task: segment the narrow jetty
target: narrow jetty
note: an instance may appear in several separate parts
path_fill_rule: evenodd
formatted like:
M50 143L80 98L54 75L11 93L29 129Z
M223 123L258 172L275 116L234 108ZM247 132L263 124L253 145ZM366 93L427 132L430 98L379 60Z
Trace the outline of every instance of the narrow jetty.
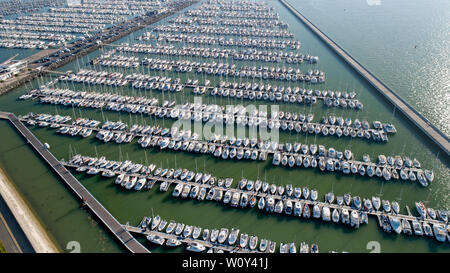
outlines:
M285 0L278 0L299 19L313 32L319 37L331 48L362 76L377 90L395 107L399 109L403 114L437 145L449 156L450 154L450 143L449 138L418 112L408 103L404 100L385 84L336 43L306 18L304 16Z
M240 248L239 247L230 245L217 243L213 243L203 240L190 238L186 237L178 236L174 234L170 234L154 230L145 230L139 227L135 227L126 225L122 226L128 231L136 234L140 234L146 236L151 235L155 235L166 240L177 240L183 243L189 244L196 243L204 246L208 248L211 248L228 252L249 253L260 253L262 252L257 250L251 251L250 249Z
M0 112L0 118L9 120L14 127L18 130L31 146L48 164L61 178L70 189L77 195L79 199L83 201L84 205L90 209L114 235L131 253L149 253L149 251L136 240L101 204L54 156L44 146L18 118L12 113Z
M405 163L400 163L401 156L390 157L398 163L388 163L382 161L384 155L380 155L377 163L373 163L368 159L361 161L355 160L353 154L349 149L343 152L337 152L331 147L327 149L323 145L318 146L319 151L313 151L317 146L295 143L280 143L268 141L258 142L255 138L251 140L247 138L239 141L228 140L217 136L208 140L183 138L184 133L163 128L148 126L139 126L134 124L128 132L127 124L120 122L113 123L106 122L99 128L100 121L78 119L70 125L66 123L71 117L54 116L46 114L39 114L34 117L32 113L18 118L30 126L35 125L42 127L58 128L57 132L64 135L89 137L93 132L97 132L96 138L104 142L129 143L137 137L141 138L136 142L143 148L148 148L158 147L162 150L166 149L201 154L207 154L224 159L247 159L265 161L270 154L274 156L272 164L292 167L296 167L314 168L318 167L322 171L341 171L346 174L359 174L363 177L366 173L370 177L382 177L386 180L395 179L417 181L426 188L434 179L434 175L432 171L421 169L420 163L415 159L414 163L409 159L405 157ZM292 149L292 145L298 147Z
M229 191L232 193L245 194L261 198L271 198L277 201L290 201L293 203L298 202L302 203L302 207L305 205L311 206L318 205L320 208L326 206L331 209L346 209L350 212L355 211L360 212L364 212L368 215L379 217L384 216L394 215L381 210L366 210L347 205L340 205L336 203L330 203L326 201L313 200L309 199L303 199L285 194L274 193L242 189L238 187L234 188L230 186L220 186L215 183L202 183L184 180L179 177L178 178L161 176L155 172L148 170L144 173L139 170L135 172L123 170L124 169L117 168L113 170L107 167L103 167L93 164L90 165L85 159L91 159L93 158L80 155L77 155L68 161L61 160L61 164L79 171L88 171L91 169L95 169L96 173L91 173L91 175L110 172L114 176L125 175L137 177L137 179L144 178L148 181L151 181L162 184L164 183L168 186L161 191L167 191L170 185L174 183L184 185L182 186L188 185L192 187L197 186L205 188L209 190L213 189L216 191ZM410 221L416 220L420 222L426 222L429 224L443 224L444 222L437 219L416 217L409 211L408 215L400 214L395 214L396 217ZM231 178L219 178L215 177L212 181L219 179L227 180ZM216 200L215 196L210 200L222 201L222 199ZM76 163L77 158L82 163ZM129 162L131 165L136 163ZM94 161L98 163L100 161ZM83 167L83 169L78 169Z
M439 242L445 242L447 237L448 220L446 211L438 210L438 218L429 214L416 217L411 214L405 215L400 213L399 204L396 210L392 201L392 209L389 200L379 200L377 205L373 199L363 198L364 206L356 200L361 200L360 196L354 196L351 202L345 200L345 194L341 202L334 203L334 194L329 193L325 196L325 201L318 201L316 192L315 197L303 194L303 198L294 191L305 193L305 189L297 188L293 189L292 185L286 185L286 191L280 190L283 186L270 185L271 191L266 181L267 188L253 188L253 180L250 188L246 187L247 179L243 178L237 188L231 188L232 178L219 178L206 174L207 179L203 180L203 174L195 173L186 169L171 170L159 168L155 170L156 164L146 166L128 161L121 162L108 160L104 157L100 158L82 156L78 154L67 162L62 159L61 164L68 167L74 168L79 172L85 172L89 175L101 174L103 176L110 178L117 176L114 183L129 190L138 191L149 188L145 185L160 183L160 191L167 192L171 184L177 184L171 196L192 199L214 201L229 205L236 208L254 207L258 203L257 209L272 213L291 215L297 217L310 218L336 224L341 223L357 229L362 225L368 224L369 216L376 217L380 226L384 232L411 235L433 237L434 235ZM166 239L174 239L151 233L150 236ZM333 210L333 218L330 217L330 210ZM251 198L254 203L248 203ZM328 198L332 194L333 199ZM156 243L161 244L158 239Z

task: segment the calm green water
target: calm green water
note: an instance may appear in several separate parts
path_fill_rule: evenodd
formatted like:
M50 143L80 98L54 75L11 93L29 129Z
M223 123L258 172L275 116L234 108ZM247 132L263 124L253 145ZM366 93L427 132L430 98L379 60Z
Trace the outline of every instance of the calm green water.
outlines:
M287 0L291 4L342 47L352 54L355 58L379 77L441 130L449 136L450 132L450 58L450 2L445 0L434 0L430 1L416 0L398 0L394 1L378 0L345 0L341 1L323 0L318 1L310 0L297 1L293 0Z
M77 241L80 243L82 252L115 252L122 251L122 248L112 242L109 235L103 228L99 228L99 223L90 216L85 210L80 207L80 203L72 195L69 191L49 169L45 163L41 162L30 147L26 145L21 135L14 130L7 121L0 120L0 130L2 133L2 145L0 145L0 163L1 167L29 205L50 235L52 239L61 251L65 251L67 243L71 241Z
M271 166L271 158L265 162L244 162L218 160L210 156L189 154L140 148L135 142L122 145L101 143L93 137L85 139L59 136L52 129L33 128L33 132L43 141L50 143L52 152L59 158L69 159L70 150L86 155L104 155L110 159L129 159L136 162L156 163L160 166L173 168L178 167L210 172L219 177L234 177L235 183L243 176L250 179L266 178L268 182L285 185L290 183L296 186L306 186L317 189L321 196L333 190L338 196L348 192L365 198L381 193L383 199L398 200L401 206L409 205L414 213L414 201L421 200L428 201L428 205L440 209L450 209L449 184L450 175L448 158L437 156L438 150L406 120L395 113L392 108L380 98L377 93L360 78L277 2L269 1L280 13L302 44L302 52L320 56L318 68L326 72L327 82L320 87L338 89L354 89L365 106L362 112L324 108L321 103L311 107L279 105L281 109L305 113L313 112L317 119L326 114L333 114L362 119L393 122L399 132L390 138L389 143L369 143L363 140L337 139L333 137L308 137L303 134L292 134L280 132L280 142L293 141L304 143L316 143L342 150L349 147L359 159L366 152L374 159L379 154L393 155L397 154L418 158L424 168L434 169L436 179L426 190L417 183L387 182L377 179L369 179L356 176L346 176L309 169L289 169ZM375 218L370 217L369 224L356 231L340 225L326 224L320 221L299 219L292 217L264 214L255 209L239 209L226 207L218 203L176 199L171 196L173 188L162 194L156 186L152 191L136 192L127 192L113 184L113 179L76 174L89 191L122 223L138 224L144 215L159 214L164 218L198 225L204 228L238 227L241 231L279 242L298 242L317 243L322 253L331 250L355 252L368 252L366 246L369 241L380 241L382 252L450 252L449 246L436 243L434 239L413 238L382 233ZM104 231L89 220L86 213L79 209L78 204L52 174L48 174L46 167L35 158L23 142L17 140L14 132L3 122L1 131L10 132L0 136L2 151L18 149L9 156L2 152L0 162L47 226L60 246L64 247L68 241L77 240L82 243L82 251L103 252L121 251L111 236L106 236ZM132 115L41 105L33 101L17 101L17 97L33 87L29 85L0 97L0 110L23 114L30 111L88 117L100 120L121 120L129 123L154 122L169 127L173 121L154 120L136 115ZM96 87L97 92L119 92L123 94L162 97L159 92L148 93L134 90ZM60 70L67 70L85 66L86 62L99 54L95 52ZM157 252L181 252L182 248L171 249L153 246L143 241L150 250ZM235 100L208 98L203 100L223 105L241 103ZM180 102L193 99L187 90L175 97ZM348 40L347 44L354 44L355 49L360 46L360 39ZM69 88L84 89L83 85L69 84ZM357 52L343 44L342 45L358 58ZM134 38L127 37L118 42L133 42ZM389 79L373 71L390 85ZM121 69L122 73L132 73L131 70ZM29 177L40 177L41 183ZM28 177L19 170L27 169ZM323 9L318 9L316 17ZM362 58L364 64L370 62ZM449 112L443 108L439 112Z

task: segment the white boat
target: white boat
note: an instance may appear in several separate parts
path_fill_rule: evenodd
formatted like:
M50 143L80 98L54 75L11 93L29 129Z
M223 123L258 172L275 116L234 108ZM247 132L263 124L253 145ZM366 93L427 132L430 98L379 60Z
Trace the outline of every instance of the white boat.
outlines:
M316 218L320 218L321 212L319 207L317 204L313 206L313 217Z
M266 252L268 244L268 240L266 239L261 239L260 246L259 248L261 252Z
M172 234L170 233L174 232L175 228L177 224L173 221L171 221L167 226L166 231L164 231L168 234Z
M289 244L289 253L295 253L297 252L296 248L295 243L294 244L293 242Z
M350 215L348 210L346 209L342 209L341 214L341 220L343 224L350 224Z
M166 226L167 225L167 221L163 219L159 222L161 223L159 224L157 229L158 231L162 231Z
M299 252L302 253L309 253L309 248L308 244L307 244L304 242L302 242L300 246Z
M435 219L437 218L437 215L434 209L430 207L427 208L427 213L430 218Z
M429 237L433 236L433 231L431 227L428 223L424 221L422 225L423 225L423 229L424 233L426 236L431 236Z
M433 225L433 229L436 240L440 242L445 242L447 237L447 229L443 226L445 225L436 223L434 224Z
M186 249L189 251L196 252L201 252L205 250L206 248L205 246L196 242L192 242L194 243L190 243Z
M217 239L219 234L219 230L215 229L214 228L211 232L210 239L211 242L215 242Z
M415 236L416 235L421 236L423 235L423 231L422 226L419 221L418 221L414 219L413 221L412 219L412 223Z
M332 220L334 223L338 223L340 219L340 215L339 210L335 208L334 210L333 208L332 216Z
M197 196L199 192L199 186L195 185L196 186L192 187L189 195L190 198L197 198Z
M125 174L123 173L119 175L118 175L115 181L115 184L121 184L125 177Z
M307 200L310 194L310 191L308 187L304 187L303 190L303 197L306 201Z
M240 230L238 229L233 228L230 233L229 237L228 238L228 244L230 245L234 245L236 243L238 236Z
M302 194L302 192L301 187L295 187L294 190L294 197L298 199L300 199Z
M181 241L174 238L170 238L172 239L168 239L166 242L167 247L168 246L172 246L173 247L181 245L182 243Z
M358 212L356 210L352 210L350 217L350 223L351 227L358 228L359 228L360 220L360 218Z
M203 230L202 239L205 241L209 240L210 232L210 230L209 229L205 229Z
M175 230L175 234L177 235L181 235L181 233L182 233L185 226L185 224L183 223L178 223L176 226Z
M428 170L424 170L424 172L425 176L429 183L431 183L434 179L434 175L433 171Z
M190 225L186 225L183 232L183 237L187 238L188 237L192 234L193 228L194 227Z
M393 211L395 214L399 214L400 210L400 206L399 205L396 201L392 201L391 203L391 207Z
M275 204L275 200L271 197L267 197L266 201L266 205L265 207L267 212L273 212L274 210Z
M154 230L159 224L161 220L161 217L158 215L156 215L153 219L151 225L151 229Z
M204 200L206 195L207 189L205 187L201 187L197 196L197 199L201 201L202 200Z
M289 156L288 163L289 167L293 167L295 163L295 159L294 156L290 155L292 156Z
M248 202L249 199L247 194L246 193L242 193L240 204L240 206L244 208L245 207L247 206Z
M262 210L263 208L264 210L265 204L265 199L264 197L260 197L259 201L258 202L258 209Z
M196 226L197 227L194 227L192 234L192 238L195 239L199 238L201 232L201 228Z
M372 197L372 203L373 207L377 210L379 210L381 206L381 201L379 197Z
M281 195L279 196L283 195L283 194L285 190L285 189L281 184L280 186L278 186L277 191L278 195Z
M256 180L254 185L254 189L257 193L261 188L262 184L262 181L260 180Z
M274 210L274 212L278 213L282 213L283 211L284 205L282 200L279 200L276 204Z
M146 178L144 177L140 177L142 178L139 178L134 188L134 189L138 191L142 189L145 186L146 182Z
M228 236L229 232L230 231L226 228L222 228L219 233L217 241L222 244L224 243Z
M427 210L424 204L420 201L421 202L415 202L416 208L422 218L426 218L427 214Z
M232 192L231 191L227 191L224 196L223 201L225 204L231 203L230 202L232 196Z
M322 220L325 221L329 222L331 220L330 213L331 215L329 207L325 206L323 207L322 208Z
M311 244L310 253L319 253L318 245L316 244Z
M313 201L317 201L318 197L318 193L317 190L313 189L311 189L310 192L310 199Z
M402 219L401 221L402 225L402 229L403 233L408 235L412 235L412 231L411 226L408 220L406 219Z
M159 245L163 245L165 241L165 239L161 237L160 237L157 235L151 234L146 236L147 240L151 242Z
M294 216L301 216L302 214L302 203L300 202L295 202L294 207Z
M402 227L401 223L400 218L393 216L389 216L389 220L393 230L398 234L400 234L402 231Z
M252 250L256 249L258 240L258 237L256 236L250 236L249 242L249 246L251 250Z
M249 239L248 234L242 233L241 232L239 245L241 248L245 248L247 246L248 242Z
M270 242L269 240L269 247L268 249L269 253L274 253L275 251L276 246L276 242Z
M246 190L248 191L252 191L254 186L254 182L252 180L248 180L246 186Z
M248 180L244 178L239 182L239 187L240 189L244 189L246 187Z
M236 207L238 206L240 199L240 193L238 192L234 192L232 196L231 202L231 206Z
M283 243L280 243L280 253L288 253L289 249L288 250L289 245L286 243L287 244Z
M185 184L182 191L181 196L183 198L187 198L187 197L189 194L191 189L191 185L187 184Z
M285 214L289 215L292 214L293 207L292 202L292 201L288 199L287 201L286 199L284 206L284 210Z
M281 160L281 154L278 152L277 151L274 155L272 163L274 165L279 165Z

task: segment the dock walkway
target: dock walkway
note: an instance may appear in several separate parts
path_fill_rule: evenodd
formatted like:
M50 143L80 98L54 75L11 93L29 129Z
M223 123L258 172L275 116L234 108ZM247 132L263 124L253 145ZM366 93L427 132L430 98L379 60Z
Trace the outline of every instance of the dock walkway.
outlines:
M184 237L180 235L170 234L165 233L154 230L143 229L139 227L135 227L126 225L122 226L128 231L133 233L140 234L145 236L150 235L156 235L167 240L171 239L174 240L178 240L183 243L189 244L196 243L204 246L208 248L213 248L217 250L222 250L228 252L251 253L261 253L260 251L247 249L248 248L239 248L239 247L226 244L222 244L217 242L211 243L213 242L206 241L199 239L195 239L187 237Z
M269 155L273 155L278 152L283 155L296 157L301 155L302 159L309 156L312 159L318 160L322 159L327 160L331 159L334 162L340 160L330 157L324 156L317 154L313 155L307 154L302 154L301 151L297 152L291 151L289 152L271 148L260 148L257 146L253 147L249 146L240 146L228 143L214 142L210 140L193 140L193 142L197 144L208 145L214 145L216 149L218 147L233 149L242 149L245 151L258 151L258 153L266 153L269 157ZM142 137L161 138L169 138L170 140L174 139L170 136L164 136L157 134L138 133L130 132L126 129L125 130L101 128L97 127L92 127L81 125L77 125L62 123L50 123L53 124L57 124L60 126L56 128L67 127L71 128L78 127L84 129L90 129L95 132L105 131L106 132L110 132L116 134L125 134L127 137L131 135L133 139L137 137L142 138ZM370 165L374 167L374 168L379 167L383 168L383 166L372 162L368 162L352 159L345 159L344 161L350 164L354 163L366 167ZM417 173L423 169L412 166L410 167L404 167L392 166L391 169L401 170L402 168L408 171L413 171ZM149 144L149 145L145 147L159 147L159 144L155 144L155 146ZM29 119L21 118L21 122L25 122ZM180 151L195 152L193 151L180 149L178 150ZM261 160L267 160L265 159L258 159Z
M404 115L435 143L449 156L450 154L450 143L449 138L424 117L386 85L348 53L306 18L304 16L285 0L278 0L299 19L313 32L320 38L352 67L362 76L394 106L400 110Z
M149 253L149 251L144 247L111 215L107 209L103 207L98 200L68 171L44 146L13 113L0 112L0 118L8 119L34 149L62 179L83 202L83 204L91 210L126 248L133 253Z
M335 203L329 203L322 201L314 201L307 199L302 199L291 196L274 194L245 190L237 188L228 188L207 184L201 184L191 181L187 181L178 179L156 176L149 173L145 174L137 173L132 173L116 170L112 172L116 175L124 174L126 175L135 176L139 178L146 178L147 181L153 181L159 183L179 184L186 185L204 187L209 190L213 188L217 191L229 191L233 193L246 194L249 196L254 196L258 198L273 198L277 202L290 200L293 204L296 202L300 202L302 206L307 205L312 206L317 205L321 208L325 206L331 209L339 209L337 210L347 209L350 213L354 210L360 212L364 211L362 209L357 209L353 207L344 205L339 205ZM442 224L442 221L429 218L424 219L418 216L413 216L409 211L409 215L385 213L384 211L374 210L365 211L369 217L370 216L381 217L382 215L387 216L393 216L410 221L426 222L429 224ZM67 167L76 168L83 166L88 167L86 164L74 164L64 161L60 163ZM111 169L95 167L100 172L110 171Z

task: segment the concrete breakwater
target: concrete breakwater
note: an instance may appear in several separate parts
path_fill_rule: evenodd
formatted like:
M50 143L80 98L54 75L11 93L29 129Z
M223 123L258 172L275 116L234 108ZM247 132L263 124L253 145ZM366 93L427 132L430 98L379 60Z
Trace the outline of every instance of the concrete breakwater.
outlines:
M305 17L291 5L284 0L278 0L301 21L314 33L326 43L330 48L353 68L377 90L388 101L396 108L410 121L416 126L449 156L450 154L450 143L449 138L418 112L408 103L399 96L385 84L336 43Z

